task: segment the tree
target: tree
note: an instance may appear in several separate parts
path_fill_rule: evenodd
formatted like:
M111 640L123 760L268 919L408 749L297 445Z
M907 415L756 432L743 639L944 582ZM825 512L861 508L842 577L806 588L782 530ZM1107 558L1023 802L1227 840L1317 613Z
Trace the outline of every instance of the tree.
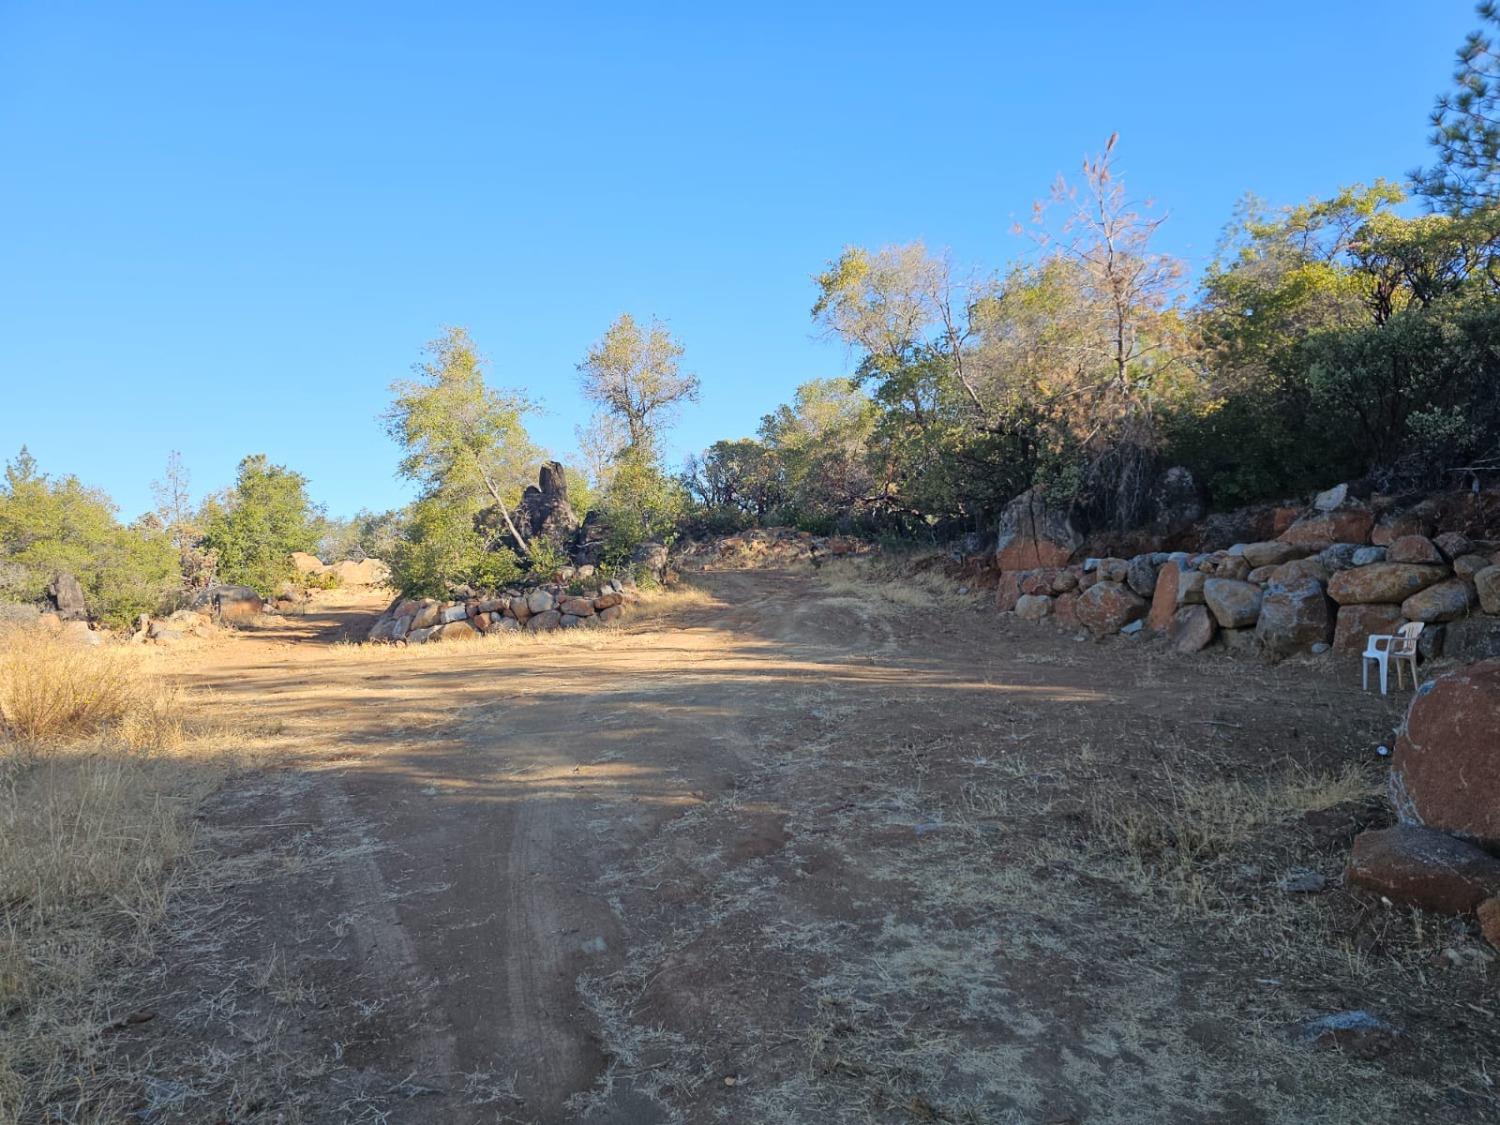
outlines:
M471 521L487 503L495 509L518 550L529 555L531 546L511 517L541 455L525 431L523 417L534 408L520 395L493 390L486 385L483 361L465 328L452 328L427 346L425 359L414 366L416 378L391 385L395 400L383 416L389 434L405 451L399 465L400 475L419 484L423 502L449 507Z
M1431 118L1430 142L1437 149L1438 161L1432 168L1415 170L1411 176L1416 188L1436 208L1458 213L1500 205L1500 57L1492 32L1483 29L1472 32L1458 51L1454 76L1455 91L1438 96ZM1476 6L1478 15L1491 29L1500 28L1500 9L1488 0Z
M728 529L762 522L784 499L782 473L776 457L762 442L751 439L717 441L700 455L689 457L682 476L683 483L692 499L704 509L714 525Z
M150 487L156 502L155 514L179 552L185 551L196 540L198 533L193 523L194 510L190 490L190 473L184 465L180 451L169 451L163 479L152 482Z
M679 362L684 351L660 322L654 321L643 330L629 314L622 314L592 347L578 367L583 393L624 426L627 449L655 454L661 433L683 403L697 401L700 383L696 375L681 371Z
M273 593L296 573L290 556L295 552L310 552L317 546L319 510L308 497L305 477L280 465L271 464L264 453L245 457L238 466L236 483L225 501L208 503L204 545L216 553L219 580L252 587L265 596Z
M871 444L879 411L868 395L848 379L816 379L797 386L791 403L782 405L762 419L759 430L761 441L776 462L789 518L799 523L831 527L845 515L877 504L881 491L871 467Z
M0 597L29 602L39 601L52 577L60 572L72 573L82 585L90 613L111 625L125 625L141 612L157 612L177 582L175 553L166 534L144 522L123 528L115 518L115 506L104 492L84 486L73 476L53 478L43 473L24 446L15 460L7 464L0 488Z

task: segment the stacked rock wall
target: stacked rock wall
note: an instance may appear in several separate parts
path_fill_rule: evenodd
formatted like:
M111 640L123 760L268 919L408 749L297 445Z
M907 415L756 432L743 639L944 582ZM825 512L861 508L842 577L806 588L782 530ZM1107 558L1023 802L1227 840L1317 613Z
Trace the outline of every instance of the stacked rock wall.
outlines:
M1276 539L1245 543L1209 553L1155 552L1128 558L1098 558L1067 565L1008 569L1003 561L1016 557L1014 542L1000 556L998 607L1028 620L1052 619L1068 627L1082 626L1097 636L1145 631L1166 636L1174 648L1191 653L1216 642L1232 648L1255 649L1277 657L1300 652L1361 652L1371 633L1390 633L1406 622L1423 621L1422 651L1425 656L1450 655L1470 660L1500 655L1500 541L1472 540L1453 531L1429 536L1432 527L1399 515L1378 521L1370 508L1337 489L1319 496L1312 508L1291 519Z
M496 592L492 595L456 601L398 598L374 624L367 639L372 642L413 644L477 638L488 633L511 631L547 632L557 629L606 624L619 618L634 592L619 580L610 580L583 592L569 592L575 588L556 584Z

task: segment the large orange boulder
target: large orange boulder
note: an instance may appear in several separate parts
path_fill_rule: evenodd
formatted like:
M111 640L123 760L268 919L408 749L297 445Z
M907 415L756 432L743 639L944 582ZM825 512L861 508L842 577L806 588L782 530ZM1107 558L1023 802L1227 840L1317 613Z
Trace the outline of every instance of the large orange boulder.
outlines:
M1264 651L1276 655L1287 655L1331 642L1334 632L1334 618L1322 584L1314 578L1304 578L1290 583L1273 582L1262 599L1256 626L1256 633Z
M1434 829L1400 824L1392 828L1364 832L1355 840L1347 873L1349 883L1377 892L1399 906L1414 906L1450 914L1472 913L1482 902L1500 892L1500 861L1475 845Z
M996 566L1005 571L1065 566L1083 543L1083 537L1073 525L1066 509L1049 504L1041 492L1033 487L1010 502L1002 512L996 550Z
M1362 505L1352 505L1329 511L1314 511L1306 514L1278 537L1285 543L1320 551L1337 543L1363 544L1368 542L1374 523L1373 513Z
M1341 605L1375 603L1400 603L1413 594L1446 578L1449 572L1445 566L1390 563L1386 562L1340 571L1331 577L1328 587L1328 595Z
M1338 609L1333 643L1334 652L1360 654L1365 650L1369 635L1392 635L1403 621L1400 606L1382 603L1345 605Z
M1128 624L1147 615L1147 602L1121 583L1101 581L1092 586L1081 596L1077 605L1077 620L1098 637L1115 633Z
M1399 815L1404 822L1441 829L1492 847L1500 847L1500 660L1486 660L1448 673L1424 684L1412 701L1395 745L1390 790Z

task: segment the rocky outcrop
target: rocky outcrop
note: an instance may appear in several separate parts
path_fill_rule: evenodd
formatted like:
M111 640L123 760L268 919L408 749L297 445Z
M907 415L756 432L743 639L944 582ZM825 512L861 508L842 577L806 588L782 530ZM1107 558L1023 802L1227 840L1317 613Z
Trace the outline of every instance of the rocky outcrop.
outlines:
M1083 538L1072 522L1068 510L1049 504L1039 489L1033 487L1008 503L1000 516L995 561L1000 570L1017 570L1066 565L1083 544Z
M1226 578L1209 578L1204 584L1204 599L1220 627L1230 629L1254 626L1259 616L1263 597L1262 588L1250 582Z
M262 613L265 608L263 600L255 590L247 586L227 584L215 584L199 592L190 604L192 608L209 611L218 622L246 621Z
M61 621L73 621L86 620L88 615L83 588L75 576L66 572L60 572L54 576L47 586L45 592L53 611Z
M1455 670L1424 684L1414 697L1396 743L1391 776L1393 801L1403 822L1440 829L1492 847L1500 847L1500 660L1488 660Z

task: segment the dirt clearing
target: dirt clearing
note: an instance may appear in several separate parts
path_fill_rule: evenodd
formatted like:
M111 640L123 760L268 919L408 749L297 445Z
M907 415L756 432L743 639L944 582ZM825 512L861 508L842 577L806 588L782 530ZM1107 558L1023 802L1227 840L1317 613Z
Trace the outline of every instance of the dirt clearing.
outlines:
M999 617L979 599L883 596L845 568L831 582L816 573L716 572L694 579L702 593L612 631L533 641L373 650L336 645L381 607L349 600L197 652L180 673L189 690L244 721L270 725L280 767L237 775L201 809L192 881L168 903L159 947L118 1000L108 1048L135 1121L274 1122L1112 1122L1489 1121L1499 1114L1496 967L1462 924L1390 910L1347 893L1338 877L1354 832L1385 817L1375 745L1388 740L1400 703L1360 693L1353 666L1295 661L1273 668L1222 654L1184 657L1118 639L1099 645ZM1342 1029L1312 1021L1354 1010L1378 1022Z

